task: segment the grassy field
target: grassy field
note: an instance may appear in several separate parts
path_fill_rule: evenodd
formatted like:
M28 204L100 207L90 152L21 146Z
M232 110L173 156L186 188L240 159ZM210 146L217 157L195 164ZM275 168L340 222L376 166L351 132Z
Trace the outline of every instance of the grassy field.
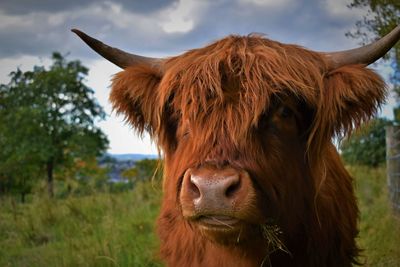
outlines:
M21 204L10 198L0 198L0 266L24 266L28 267L47 266L163 266L157 259L157 239L154 233L154 222L158 212L161 193L160 189L150 183L144 183L136 187L134 191L116 194L96 194L84 197L74 197L49 201L48 199L33 197L28 204ZM372 169L361 167L350 167L350 171L356 178L357 194L361 211L360 233L359 244L364 249L362 261L368 266L400 266L400 222L391 215L387 197L385 172L383 168L377 169Z
M153 227L159 208L160 190L148 183L141 184L132 192L127 192L116 194L96 194L84 197L73 197L62 200L51 201L41 198L32 200L30 204L17 204L9 199L3 199L0 208L0 266L53 267L66 266L162 266L156 260L157 242Z
M384 168L373 169L365 167L350 167L349 170L356 179L356 193L358 198L358 202L360 210L360 232L358 242L360 247L364 249L361 261L365 263L365 266L378 267L400 267L400 218L396 219L392 214L388 198L386 183L386 173Z

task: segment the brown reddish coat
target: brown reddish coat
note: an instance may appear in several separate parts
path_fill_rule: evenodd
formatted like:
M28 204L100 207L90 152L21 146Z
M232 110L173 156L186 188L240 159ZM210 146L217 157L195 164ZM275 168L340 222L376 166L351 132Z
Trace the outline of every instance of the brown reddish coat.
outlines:
M114 77L110 99L116 111L125 115L127 121L140 132L147 130L165 155L164 196L161 211L157 224L161 241L160 256L170 266L270 266L349 266L354 263L359 252L356 244L358 211L352 185L352 179L345 169L332 142L332 137L346 134L373 115L385 97L385 86L381 78L363 65L350 65L330 70L324 55L297 46L283 44L254 35L244 37L230 36L203 48L193 50L163 62L163 73L159 67L141 64L127 68ZM211 165L215 168L228 165L249 174L253 190L235 214L249 225L237 242L232 242L222 234L216 242L205 235L194 222L186 219L182 214L182 180L189 169L197 170ZM270 223L278 226L281 232L280 236L286 251L279 250L273 251L261 234L261 227Z

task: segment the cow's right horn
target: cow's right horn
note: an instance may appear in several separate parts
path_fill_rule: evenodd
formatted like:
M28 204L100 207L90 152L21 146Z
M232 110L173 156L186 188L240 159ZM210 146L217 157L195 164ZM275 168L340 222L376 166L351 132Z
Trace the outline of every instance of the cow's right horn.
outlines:
M147 64L152 65L157 67L161 67L161 62L162 64L163 59L157 58L146 57L128 53L116 48L109 46L77 29L72 29L71 31L78 35L86 44L103 57L118 66L124 69L127 67L139 64Z
M341 51L326 53L322 53L328 58L329 62L329 68L334 69L342 66L354 64L363 64L368 65L373 63L386 54L396 43L400 38L400 25L395 28L389 33L385 36L378 40L368 45L353 49Z

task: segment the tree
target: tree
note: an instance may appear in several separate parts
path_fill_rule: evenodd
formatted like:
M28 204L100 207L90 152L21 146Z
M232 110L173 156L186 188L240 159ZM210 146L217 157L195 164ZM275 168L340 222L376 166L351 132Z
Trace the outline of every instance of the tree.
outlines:
M385 35L398 25L400 25L400 0L354 0L348 7L355 8L363 8L369 10L361 21L356 22L357 31L347 33L347 36L360 39L365 43L370 41L372 33L373 38L381 37ZM390 81L394 84L394 89L399 99L400 95L400 43L397 43L384 59L389 60L394 71ZM395 110L395 120L400 123L400 115L399 106Z
M345 34L350 37L360 39L364 44L371 41L371 39L376 39L384 36L398 25L400 25L400 1L396 0L353 0L349 7L366 9L367 12L363 19L356 23L356 31ZM366 128L343 143L342 148L342 157L349 163L355 163L375 166L385 161L385 126L392 124L387 119L377 119L369 124ZM384 58L391 63L393 73L390 78L393 85L393 90L397 96L398 101L400 98L400 43L397 43ZM394 109L394 123L400 123L400 102Z
M87 157L83 160L80 158L75 158L74 161L67 165L62 166L62 169L55 174L56 179L63 182L60 191L58 191L58 196L68 196L71 194L76 194L80 195L89 194L94 192L94 190L100 190L104 191L105 188L108 184L109 177L108 172L109 174L110 169L104 166L100 166L98 162L98 158L94 157L91 158Z
M371 33L373 38L375 38L384 36L397 26L400 24L400 2L397 0L355 0L348 6L351 8L360 8L367 9L367 13L362 20L356 22L357 31L347 33L347 36L354 38L361 39L364 43L371 40ZM396 62L396 67L400 61L400 45L399 43L392 48L392 53L387 56L386 59L390 58Z
M348 138L342 142L340 148L342 157L346 163L351 164L367 165L369 166L376 167L380 164L384 163L386 159L385 132L385 127L392 124L392 122L386 119L378 118L373 120L368 124Z
M94 98L93 91L84 84L84 80L89 70L78 61L67 61L60 53L53 53L52 59L54 63L47 69L42 66L35 66L32 71L23 72L18 69L10 74L11 79L9 83L0 85L0 148L0 176L9 177L21 177L18 173L30 174L31 180L35 176L47 175L48 195L53 196L53 182L54 172L57 167L67 166L77 158L85 159L102 154L107 147L108 141L103 132L95 126L95 122L105 118L105 114L102 108Z

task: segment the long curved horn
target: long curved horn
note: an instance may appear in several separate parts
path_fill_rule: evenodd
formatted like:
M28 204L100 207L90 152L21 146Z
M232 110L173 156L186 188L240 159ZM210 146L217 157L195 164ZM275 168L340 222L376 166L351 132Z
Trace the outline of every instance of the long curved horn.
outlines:
M157 58L146 57L128 53L116 48L109 46L77 29L72 29L71 31L78 35L86 44L103 57L118 66L124 69L127 67L132 66L138 64L148 64L160 67L163 59Z
M354 64L363 64L368 65L376 61L387 53L396 43L400 38L400 25L395 28L388 34L380 39L368 45L353 49L341 51L326 53L322 53L329 58L329 68L334 69L342 66Z

